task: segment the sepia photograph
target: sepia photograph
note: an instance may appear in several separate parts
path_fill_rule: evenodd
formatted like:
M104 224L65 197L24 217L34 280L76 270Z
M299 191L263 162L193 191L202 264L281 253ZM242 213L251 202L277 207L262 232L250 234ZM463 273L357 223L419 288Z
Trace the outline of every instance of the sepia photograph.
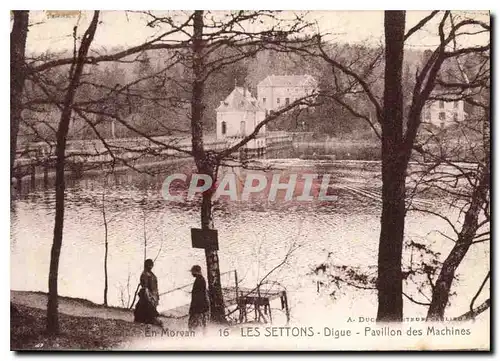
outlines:
M295 10L10 10L10 351L430 351L491 351L491 303L490 204L491 172L490 95L491 13L487 10Z

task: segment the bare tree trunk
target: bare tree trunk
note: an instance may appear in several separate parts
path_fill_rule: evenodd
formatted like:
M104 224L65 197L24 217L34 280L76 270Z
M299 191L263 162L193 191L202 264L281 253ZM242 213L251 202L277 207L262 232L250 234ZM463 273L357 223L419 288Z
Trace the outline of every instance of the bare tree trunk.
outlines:
M192 146L194 158L199 173L209 175L215 181L215 161L209 157L204 148L203 141L203 119L204 105L203 101L205 84L204 83L203 38L203 11L197 10L194 15L194 30L192 46L193 66L193 74L194 78L192 86L191 115ZM207 273L208 289L210 301L211 321L218 323L225 323L224 305L221 285L219 264L217 251L206 249L205 252L207 267ZM201 211L201 223L202 229L213 229L212 204L212 199L213 191L211 189L203 193Z
M211 316L211 321L218 323L225 323L224 301L223 300L222 290L220 278L220 272L218 256L218 252L215 250L206 249L205 252L207 268L207 279L209 286L209 292ZM202 225L202 229L213 229L212 206L211 202L212 194L210 190L209 193L203 194L201 213Z
M95 11L91 22L83 37L79 50L70 71L70 80L64 101L59 124L56 136L57 140L56 145L56 175L55 184L56 190L55 219L53 241L51 252L48 287L49 291L48 297L47 314L47 331L51 334L55 334L59 332L58 312L58 271L61 248L62 244L64 217L65 185L64 173L65 167L65 153L67 137L72 111L72 107L77 88L78 88L86 57L96 31L99 17L99 11Z
M143 246L143 261L145 262L147 258L147 240L146 221L146 210L147 209L143 208L143 241L144 239ZM145 202L145 197L144 200ZM144 206L145 208L145 205Z
M462 261L473 242L478 228L478 219L481 208L487 198L488 194L490 175L488 170L490 165L485 167L477 187L473 191L470 204L465 215L464 222L455 244L444 262L433 290L431 302L427 315L427 321L440 321L444 319L444 313L448 302L451 286L456 270Z
M401 155L403 136L403 108L402 75L405 21L405 11L385 11L385 74L384 103L382 125L382 178L383 182L382 193L382 210L378 260L378 306L377 321L387 322L394 321L402 321L403 311L401 263L404 232L405 214L405 182L406 158Z
M106 216L105 205L105 191L103 191L102 203L102 210L105 234L104 235L105 239L104 240L104 246L105 250L104 255L104 289L103 302L104 306L108 306L108 297L107 299L108 291L108 271L107 267L108 253L108 225Z
M17 147L17 138L21 119L22 107L22 95L26 76L25 61L25 54L26 42L28 31L29 15L29 11L25 10L13 10L13 25L10 37L11 44L10 45L11 58L10 63L10 85L11 89L10 98L10 105L11 109L10 118L10 176L12 179L15 158Z

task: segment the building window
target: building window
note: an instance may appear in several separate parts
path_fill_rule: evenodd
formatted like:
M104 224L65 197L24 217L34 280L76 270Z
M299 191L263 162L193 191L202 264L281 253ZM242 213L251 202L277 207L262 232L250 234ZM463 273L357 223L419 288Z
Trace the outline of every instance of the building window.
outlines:
M225 121L224 120L221 124L221 131L222 135L225 135L226 133L227 128L226 130L226 128L227 126Z
M277 98L277 104L280 104L280 98Z
M440 123L440 127L443 128L444 128L445 123L443 122L445 121L441 121Z
M458 114L455 112L453 115L453 120L454 122L458 122Z
M265 117L268 117L269 112L268 111L266 108L265 113Z
M439 115L439 119L440 121L444 121L446 117L445 112L440 112Z
M429 120L430 122L431 118L431 112L430 108L427 108L426 111L426 120Z
M458 101L454 101L454 108L457 109L458 107Z
M266 104L266 98L265 97L263 98L262 99L263 104Z
M245 136L245 121L241 121L240 124L240 134L243 136Z
M444 107L444 102L445 101L441 100L439 102L439 106L442 110Z
M290 103L290 98L286 98L285 101L286 106L288 106Z

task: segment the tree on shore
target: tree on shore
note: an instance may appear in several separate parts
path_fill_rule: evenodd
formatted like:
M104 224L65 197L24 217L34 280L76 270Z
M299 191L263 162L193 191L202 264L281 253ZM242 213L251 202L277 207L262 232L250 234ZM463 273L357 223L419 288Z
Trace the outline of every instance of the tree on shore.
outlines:
M413 188L412 193L427 191L441 193L447 200L448 208L456 211L456 218L438 210L431 211L413 206L413 210L429 214L444 221L452 231L451 235L443 236L447 240L453 242L453 246L441 266L432 277L428 277L431 294L427 317L428 321L439 321L444 319L457 269L473 246L490 242L490 170L491 166L490 135L490 53L485 51L455 59L450 69L437 80L439 91L431 96L432 101L458 104L462 103L467 112L466 119L453 121L446 128L432 129L418 138L418 150L426 162L409 174L418 179ZM490 307L489 297L476 308L475 303L490 277L489 271L471 300L469 311L459 319L473 318Z
M85 63L86 58L96 32L99 19L99 11L95 11L89 26L86 30L79 46L78 51L76 51L76 26L74 29L75 51L73 61L68 76L70 80L61 109L61 115L57 132L56 155L56 179L55 181L56 193L54 235L51 253L48 288L49 289L47 309L47 331L52 334L59 333L58 302L58 278L59 262L63 237L65 190L65 154L68 130L73 109L72 108L76 92L78 88Z
M284 47L287 42L297 43L308 43L300 38L293 39L300 31L309 25L299 18L285 28L281 27L277 18L272 12L258 11L240 11L232 12L222 15L222 19L211 13L198 10L191 15L192 21L191 47L189 52L191 78L192 82L190 96L191 116L190 114L192 151L198 174L206 176L215 183L217 179L218 168L221 163L248 143L251 139L255 138L262 127L282 114L304 103L304 99L300 99L263 120L253 132L240 141L228 148L219 152L207 150L204 145L204 123L206 82L213 74L221 71L228 66L253 56L263 49ZM212 249L205 249L211 316L212 321L218 323L225 323L225 313L217 251ZM214 229L212 199L216 188L211 187L202 194L200 218L201 217L201 229ZM262 30L252 31L243 30L245 26L264 18L272 23L278 21L278 24ZM215 50L222 46L226 48L228 52L213 56Z
M103 263L104 275L103 306L108 306L108 254L109 250L108 233L108 220L106 214L106 208L105 199L106 191L107 175L105 175L104 186L102 197L102 211L104 231L104 259Z
M25 10L13 10L13 23L10 38L10 86L11 90L10 99L10 107L11 111L10 116L10 176L12 179L17 147L17 140L21 119L21 114L23 110L22 97L25 83L26 75L25 55L29 21L29 11Z
M402 74L404 47L405 12L391 12L385 12L384 22L385 38L385 67L383 105L381 126L382 130L382 204L381 227L379 242L377 288L378 286L378 304L377 321L402 321L403 312L401 259L404 233L405 199L405 173L408 160L406 160L402 149L403 139L403 107Z

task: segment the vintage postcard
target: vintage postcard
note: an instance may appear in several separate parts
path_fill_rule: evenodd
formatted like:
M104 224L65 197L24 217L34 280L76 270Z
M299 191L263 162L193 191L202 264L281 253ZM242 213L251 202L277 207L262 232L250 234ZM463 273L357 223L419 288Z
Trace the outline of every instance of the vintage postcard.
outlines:
M332 351L425 350L490 350L490 98L490 11L165 11L13 10L10 14L10 177L11 181L10 292L10 350L328 350Z

